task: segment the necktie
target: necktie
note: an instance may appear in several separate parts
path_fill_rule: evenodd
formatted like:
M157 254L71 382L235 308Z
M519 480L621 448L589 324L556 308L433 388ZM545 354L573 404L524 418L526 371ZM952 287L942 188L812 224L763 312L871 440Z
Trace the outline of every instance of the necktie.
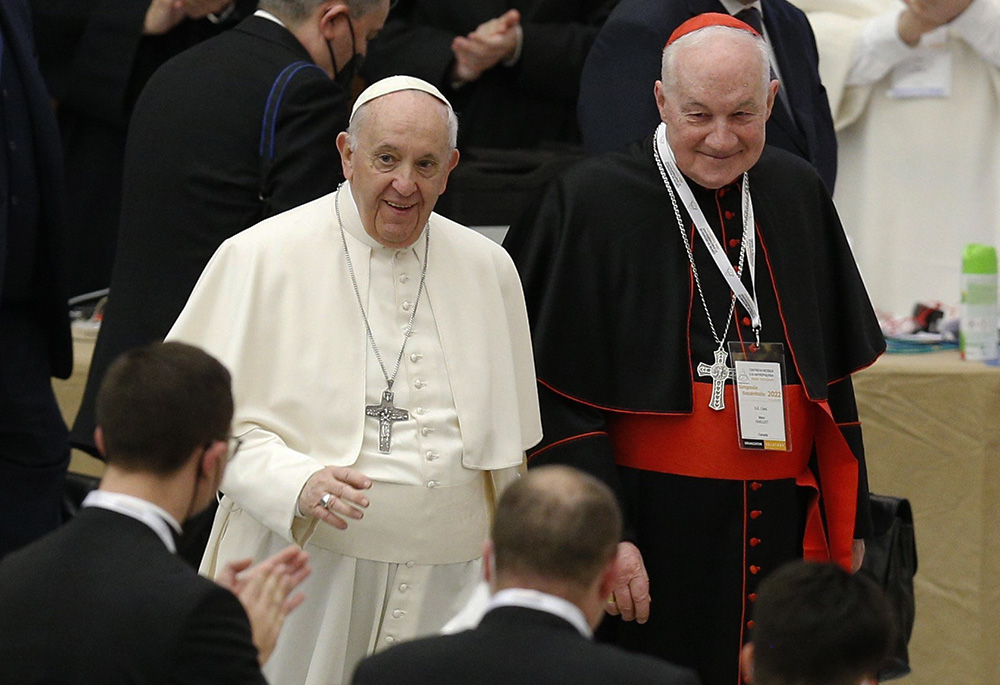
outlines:
M734 18L739 19L750 26L762 36L766 40L763 27L761 11L755 7L747 7L734 15ZM787 101L787 96L783 89L779 84L779 99L786 108L790 108ZM778 76L769 61L770 76L771 80L778 80Z
M764 36L762 17L759 9L755 7L747 7L734 15L735 18L749 25L762 36Z

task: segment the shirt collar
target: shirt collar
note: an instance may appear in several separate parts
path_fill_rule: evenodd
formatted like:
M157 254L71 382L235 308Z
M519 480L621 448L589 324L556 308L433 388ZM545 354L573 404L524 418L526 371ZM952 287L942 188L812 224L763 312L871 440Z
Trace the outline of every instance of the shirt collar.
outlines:
M745 4L737 0L720 0L723 6L729 14L735 16L738 12L751 7L758 9L761 13L761 17L763 17L762 3L758 0L750 4Z
M254 16L260 17L271 21L285 28L285 24L279 18L272 14L264 10L259 9L255 11Z
M542 611L559 617L565 620L575 627L583 637L591 640L593 633L582 611L577 606L565 599L536 590L524 588L508 588L497 592L492 597L487 607L487 612L495 608L505 606L514 606Z
M169 551L176 553L176 544L171 529L179 536L182 531L181 526L172 515L157 505L143 499L122 493L100 490L94 490L87 495L82 503L81 507L94 507L114 511L140 521L150 527L160 538Z

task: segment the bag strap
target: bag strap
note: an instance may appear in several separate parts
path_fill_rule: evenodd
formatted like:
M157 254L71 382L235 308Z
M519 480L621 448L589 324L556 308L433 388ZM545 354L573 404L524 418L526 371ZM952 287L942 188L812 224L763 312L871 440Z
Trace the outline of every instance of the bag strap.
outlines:
M262 121L259 144L259 174L258 193L260 202L265 205L269 199L266 186L271 170L275 154L275 142L278 113L289 83L294 76L301 70L311 68L322 70L319 66L312 62L304 61L297 61L285 67L276 78L272 85L266 102Z

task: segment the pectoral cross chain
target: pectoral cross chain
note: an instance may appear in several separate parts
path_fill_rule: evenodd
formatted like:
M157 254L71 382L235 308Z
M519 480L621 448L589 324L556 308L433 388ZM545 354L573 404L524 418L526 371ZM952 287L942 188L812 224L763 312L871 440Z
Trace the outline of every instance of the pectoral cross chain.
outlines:
M733 369L727 366L726 360L728 355L726 351L720 348L715 350L714 355L715 360L713 364L709 365L703 362L699 363L697 370L698 375L704 377L708 376L712 378L712 392L709 407L714 410L719 411L723 410L725 406L724 399L725 380L733 378L735 374Z
M381 403L377 405L367 405L365 409L366 416L378 419L379 425L379 453L390 454L392 426L395 422L408 420L409 414L407 410L395 407L393 401L394 393L387 388L382 394Z

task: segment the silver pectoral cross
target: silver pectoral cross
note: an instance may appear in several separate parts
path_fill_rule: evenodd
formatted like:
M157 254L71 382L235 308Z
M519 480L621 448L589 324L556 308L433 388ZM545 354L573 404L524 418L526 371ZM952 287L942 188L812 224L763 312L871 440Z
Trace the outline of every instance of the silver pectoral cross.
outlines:
M409 414L407 410L395 407L393 403L394 393L387 389L382 392L381 404L375 405L367 405L365 409L366 416L378 419L379 425L379 452L389 454L391 449L391 442L392 424L399 421L403 421L409 419Z
M711 366L702 362L698 364L697 371L698 375L704 377L709 375L712 379L712 392L709 407L714 410L719 411L723 410L725 406L724 399L724 390L726 380L734 377L735 373L733 369L727 366L726 361L728 355L726 351L720 348L715 350L714 354L715 360Z

